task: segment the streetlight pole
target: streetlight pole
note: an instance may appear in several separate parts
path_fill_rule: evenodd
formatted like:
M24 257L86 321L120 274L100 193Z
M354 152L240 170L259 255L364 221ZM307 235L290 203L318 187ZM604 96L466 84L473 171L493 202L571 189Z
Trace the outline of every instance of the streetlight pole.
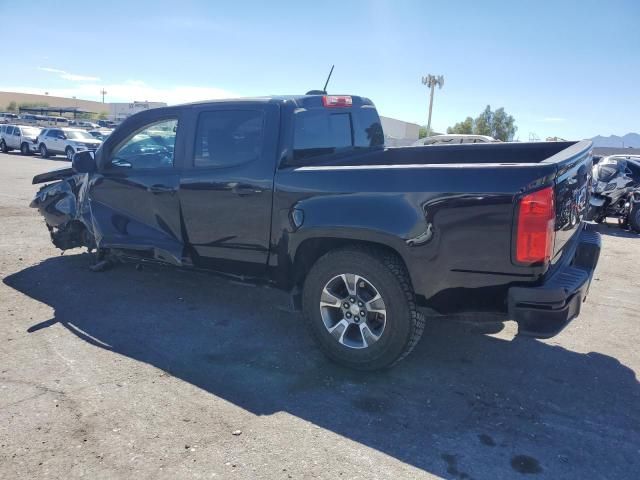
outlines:
M103 88L100 92L102 96L102 102L104 105L105 101L105 96L107 93L105 89Z
M430 90L430 98L428 116L427 132L427 136L431 136L431 123L434 92L436 86L442 88L444 84L444 76L441 75L437 76L429 74L422 77L422 84L427 86Z

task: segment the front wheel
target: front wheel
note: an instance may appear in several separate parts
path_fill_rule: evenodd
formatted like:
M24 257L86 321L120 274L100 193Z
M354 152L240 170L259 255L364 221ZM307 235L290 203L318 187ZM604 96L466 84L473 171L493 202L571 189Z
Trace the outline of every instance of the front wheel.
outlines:
M20 150L22 155L28 155L31 153L30 150L29 145L25 142L24 141L21 145Z
M47 158L49 157L49 153L47 148L45 144L43 142L39 147L39 151L42 158Z
M315 263L305 281L303 295L303 308L310 330L323 352L331 359L342 365L361 370L375 370L389 367L406 357L413 349L422 335L425 325L425 316L416 309L415 297L407 271L403 263L396 255L382 250L352 248L332 251L326 254Z
M67 147L65 151L65 153L67 160L72 161L73 159L74 151L72 147Z
M634 202L632 204L628 218L628 224L635 232L640 233L640 202Z

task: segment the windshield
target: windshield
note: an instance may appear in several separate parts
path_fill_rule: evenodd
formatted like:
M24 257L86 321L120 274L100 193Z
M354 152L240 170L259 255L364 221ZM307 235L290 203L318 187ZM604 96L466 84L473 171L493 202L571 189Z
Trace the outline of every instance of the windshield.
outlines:
M30 127L22 127L22 132L24 136L37 137L39 134L41 130L36 128Z
M68 130L64 132L68 139L79 140L90 140L94 138L88 133L84 131L76 130Z

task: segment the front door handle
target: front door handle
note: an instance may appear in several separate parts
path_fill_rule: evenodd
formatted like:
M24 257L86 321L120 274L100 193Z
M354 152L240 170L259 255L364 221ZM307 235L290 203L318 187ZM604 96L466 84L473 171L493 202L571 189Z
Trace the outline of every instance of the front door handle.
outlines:
M156 184L148 187L148 191L154 194L166 193L170 193L172 194L176 193L176 189L172 187L164 185L158 184Z
M237 185L232 188L232 192L237 195L240 196L247 196L257 194L262 192L259 188L250 186L248 185Z

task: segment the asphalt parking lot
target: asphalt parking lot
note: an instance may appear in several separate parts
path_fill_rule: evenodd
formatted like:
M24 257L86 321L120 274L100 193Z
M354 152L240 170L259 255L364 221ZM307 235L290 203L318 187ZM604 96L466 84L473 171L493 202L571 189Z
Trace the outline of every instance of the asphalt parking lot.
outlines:
M62 255L51 245L43 220L27 206L37 187L30 184L33 174L69 165L62 159L0 155L0 478L285 478L447 478L460 479L537 478L637 478L640 461L640 236L601 225L604 247L589 298L579 318L557 337L546 341L516 338L513 323L492 336L453 321L430 321L422 341L411 356L391 371L367 374L352 372L332 365L316 350L298 315L286 310L287 295L268 289L242 286L205 274L127 265L102 273L88 272L89 256L78 249Z

